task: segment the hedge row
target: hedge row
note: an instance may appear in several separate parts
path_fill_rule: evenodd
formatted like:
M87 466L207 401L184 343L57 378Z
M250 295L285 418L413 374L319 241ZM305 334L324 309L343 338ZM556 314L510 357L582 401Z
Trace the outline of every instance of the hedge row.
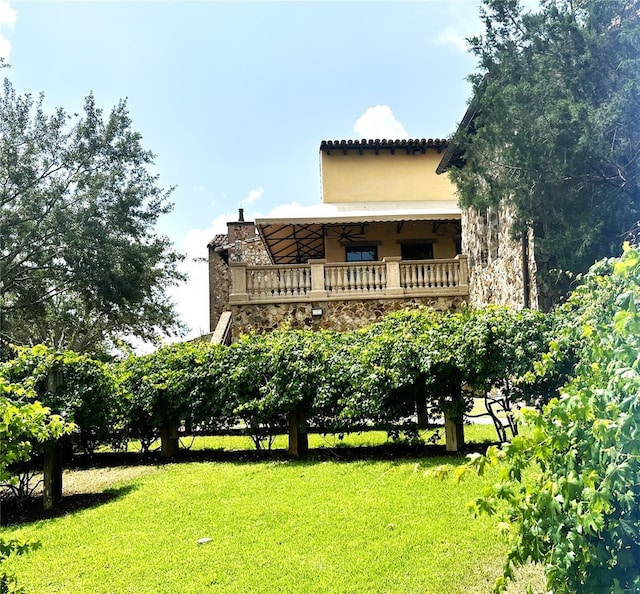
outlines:
M76 444L89 453L101 443L116 444L135 438L147 449L166 427L183 425L186 431L207 433L241 427L259 444L286 425L291 414L314 426L337 432L359 425L391 426L405 423L418 413L431 418L444 414L457 419L470 407L470 395L497 389L511 397L531 402L556 388L517 380L531 375L533 363L547 350L553 319L537 312L491 307L454 313L437 313L427 308L395 313L368 327L346 333L281 329L265 335L249 334L230 346L214 345L201 342L172 344L145 356L133 356L107 364L73 352L58 353L43 346L17 349L17 357L0 365L0 375L9 382L26 384L43 404L77 425Z

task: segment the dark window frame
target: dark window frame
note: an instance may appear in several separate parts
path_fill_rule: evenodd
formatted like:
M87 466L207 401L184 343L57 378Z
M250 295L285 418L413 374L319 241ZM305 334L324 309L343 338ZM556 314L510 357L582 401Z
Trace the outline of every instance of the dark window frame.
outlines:
M345 262L369 262L378 261L378 249L377 245L366 244L368 245L359 245L345 246ZM361 257L366 253L369 253L374 257L368 258ZM353 257L359 254L360 254L360 257Z

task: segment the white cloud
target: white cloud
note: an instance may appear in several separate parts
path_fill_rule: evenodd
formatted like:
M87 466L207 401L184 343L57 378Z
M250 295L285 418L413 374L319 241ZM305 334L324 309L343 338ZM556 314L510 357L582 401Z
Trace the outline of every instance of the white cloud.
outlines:
M362 138L369 139L408 139L409 137L403 126L395 117L390 107L383 105L378 105L373 107L368 108L364 113L356 122L353 128Z
M0 1L0 25L7 25L11 27L15 26L17 15L16 11L10 6L10 2L6 1Z
M15 25L17 18L17 14L8 1L0 0L0 28L8 27L12 29ZM0 34L0 58L4 58L6 62L10 59L11 45L8 39L2 34Z
M243 200L241 202L242 205L250 205L260 198L261 198L264 192L263 188L257 188L249 191L248 196Z
M460 27L455 27L451 26L443 30L435 39L435 43L439 45L450 45L462 52L466 52L468 48L466 38L472 35L469 33L463 33Z

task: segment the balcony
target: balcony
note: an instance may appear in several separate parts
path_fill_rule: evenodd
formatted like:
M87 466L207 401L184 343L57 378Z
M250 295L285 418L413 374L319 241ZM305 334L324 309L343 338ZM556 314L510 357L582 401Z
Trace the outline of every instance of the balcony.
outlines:
M246 304L392 298L468 296L468 279L467 256L460 255L453 259L431 260L402 260L396 257L385 258L378 262L348 262L328 263L324 260L310 260L308 264L252 266L241 263L231 263L231 291L229 299L231 304Z

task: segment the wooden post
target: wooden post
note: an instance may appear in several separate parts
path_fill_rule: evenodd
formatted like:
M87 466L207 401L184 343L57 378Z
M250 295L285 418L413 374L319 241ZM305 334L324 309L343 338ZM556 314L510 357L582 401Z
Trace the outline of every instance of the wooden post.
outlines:
M43 476L43 506L45 510L49 510L53 508L55 504L60 503L63 499L62 460L62 451L59 442L51 440L45 444Z
M445 410L445 425L446 447L446 451L457 452L464 446L464 426L462 416L458 414L453 414Z
M63 498L63 481L62 448L59 440L50 440L45 443L43 474L43 506L45 510L49 510L53 508L56 503L60 503ZM47 379L47 390L54 394L63 381L62 372L50 369Z
M178 424L172 424L161 428L161 458L171 458L175 456L178 450L179 441L178 430Z
M416 402L417 421L419 429L424 429L428 428L429 420L428 409L426 401L426 398L419 398Z
M306 420L303 414L297 413L291 413L288 415L289 431L289 442L288 455L299 458L304 457L308 452L308 435L306 431Z

